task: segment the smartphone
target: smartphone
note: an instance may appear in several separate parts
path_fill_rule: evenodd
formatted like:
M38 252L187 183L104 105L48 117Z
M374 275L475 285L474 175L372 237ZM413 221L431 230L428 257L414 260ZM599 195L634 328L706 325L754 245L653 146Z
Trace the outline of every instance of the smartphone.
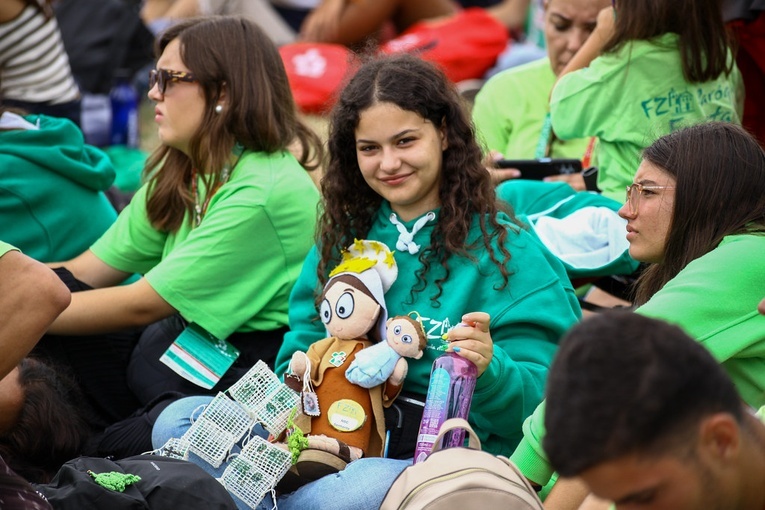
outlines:
M549 176L578 173L582 171L582 165L580 160L576 159L554 158L543 158L539 159L522 159L514 160L504 159L500 160L495 163L498 168L515 168L521 171L521 179L541 180Z

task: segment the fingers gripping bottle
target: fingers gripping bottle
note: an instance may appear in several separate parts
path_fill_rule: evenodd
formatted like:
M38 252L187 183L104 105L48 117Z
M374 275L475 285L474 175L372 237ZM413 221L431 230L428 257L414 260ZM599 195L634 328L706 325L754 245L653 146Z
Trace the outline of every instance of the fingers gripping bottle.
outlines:
M477 376L477 369L474 363L453 352L446 352L434 361L414 455L414 464L424 460L431 452L441 425L446 419L457 417L467 420ZM443 440L445 448L463 445L465 431L461 429L456 429L445 435Z

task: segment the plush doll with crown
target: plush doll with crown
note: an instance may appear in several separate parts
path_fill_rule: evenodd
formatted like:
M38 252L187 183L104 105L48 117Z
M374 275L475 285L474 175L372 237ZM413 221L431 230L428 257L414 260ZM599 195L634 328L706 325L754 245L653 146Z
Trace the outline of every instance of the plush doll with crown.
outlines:
M344 375L359 352L384 339L387 314L384 295L397 276L397 267L391 251L382 242L357 240L343 255L343 260L330 274L321 297L320 316L330 336L313 343L305 353L300 351L294 353L290 365L291 375L302 379L304 413L311 416L310 429L294 467L304 483L342 469L350 462L364 456L382 456L385 433L384 426L383 405L397 396L401 381L387 392L385 383L366 388L352 383Z

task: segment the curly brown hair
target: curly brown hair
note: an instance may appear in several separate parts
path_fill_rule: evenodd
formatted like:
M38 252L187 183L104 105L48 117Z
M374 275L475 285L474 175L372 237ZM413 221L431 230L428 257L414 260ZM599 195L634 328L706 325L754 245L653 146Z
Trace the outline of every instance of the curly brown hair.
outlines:
M442 292L442 285L449 277L449 258L454 254L475 259L470 253L482 244L503 277L502 287L507 286L510 274L507 268L511 255L505 246L507 230L497 219L498 207L495 191L488 172L481 162L482 152L475 138L474 128L457 91L439 68L414 56L399 55L391 57L381 57L364 63L344 89L331 115L329 139L329 164L321 182L324 208L319 220L317 232L320 260L317 271L321 285L327 281L327 269L338 262L340 252L357 238L365 237L383 200L363 179L357 161L355 131L364 110L378 103L389 103L417 114L434 125L444 127L449 146L444 150L439 188L440 212L428 246L418 255L422 266L417 273L418 282L412 290L412 296L426 288L425 276L433 263L439 262L445 273L435 281L437 292L430 298L436 303ZM481 240L467 245L467 236L476 217L483 234ZM496 238L498 250L491 245Z

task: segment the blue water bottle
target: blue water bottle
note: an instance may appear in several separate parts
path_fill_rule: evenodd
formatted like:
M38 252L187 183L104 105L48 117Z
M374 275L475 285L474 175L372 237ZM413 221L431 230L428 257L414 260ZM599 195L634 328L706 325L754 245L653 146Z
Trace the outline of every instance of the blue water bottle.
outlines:
M118 70L115 76L116 81L110 92L111 107L112 111L111 145L122 145L133 148L137 148L139 143L138 130L138 110L139 98L137 90L131 82L131 73L126 70Z

